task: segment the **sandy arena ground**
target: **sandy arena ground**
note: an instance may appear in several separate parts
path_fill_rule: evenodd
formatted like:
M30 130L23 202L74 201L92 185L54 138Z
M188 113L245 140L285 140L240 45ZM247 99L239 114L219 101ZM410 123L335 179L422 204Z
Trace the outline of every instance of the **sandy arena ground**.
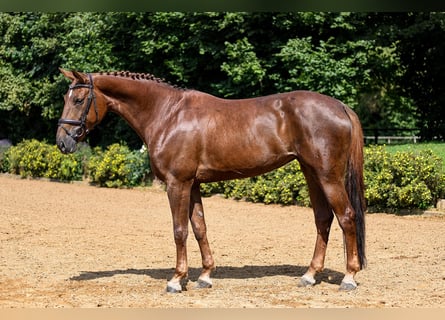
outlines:
M213 275L213 289L194 289L201 265L199 250L192 233L188 240L190 268L188 290L180 294L165 294L167 279L171 277L175 263L175 248L173 239L171 217L165 192L155 188L126 190L98 188L82 183L68 184L36 180L24 180L0 174L0 307L158 307L162 308L179 307L221 307L234 308L273 307L443 307L445 299L445 215L399 216L384 214L367 214L367 253L369 267L357 274L358 289L348 293L337 291L344 272L344 259L342 237L338 224L334 222L327 254L325 271L318 276L316 285L311 288L297 288L298 279L305 271L312 255L315 238L315 228L311 209L292 206L287 207L239 202L216 197L203 198L209 239L218 268Z

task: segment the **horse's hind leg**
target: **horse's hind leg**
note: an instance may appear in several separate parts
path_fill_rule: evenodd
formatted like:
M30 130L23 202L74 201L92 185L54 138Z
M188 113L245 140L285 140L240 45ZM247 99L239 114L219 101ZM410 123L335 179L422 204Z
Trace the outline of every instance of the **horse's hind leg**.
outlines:
M344 236L347 261L346 266L346 274L341 283L340 290L349 291L355 289L357 285L354 279L355 274L359 271L361 266L358 255L357 236L356 231L355 212L350 203L343 181L340 178L338 183L330 183L326 182L322 183L322 188L330 205L336 216Z
M201 274L199 277L197 285L198 288L208 288L212 287L212 282L210 276L211 272L215 269L214 261L211 252L207 237L207 233L203 207L200 193L199 184L195 183L192 188L190 207L190 219L195 237L199 245L200 250L202 259L202 263L203 269Z
M311 202L313 208L317 233L316 242L313 257L306 273L301 278L298 286L303 287L315 285L315 275L323 270L326 252L330 230L334 215L324 194L318 184L310 174L302 167L303 171L305 174L308 185Z

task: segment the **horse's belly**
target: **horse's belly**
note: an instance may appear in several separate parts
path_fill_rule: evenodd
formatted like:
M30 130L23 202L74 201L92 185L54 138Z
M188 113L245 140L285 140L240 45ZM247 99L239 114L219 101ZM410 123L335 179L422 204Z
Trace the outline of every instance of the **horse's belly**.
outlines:
M211 163L201 163L197 170L196 177L200 182L212 182L226 180L245 178L259 175L273 170L295 159L295 154L286 154L279 156L272 156L267 159L257 159L252 155L248 158L239 158L233 161L229 159L220 159L219 161Z

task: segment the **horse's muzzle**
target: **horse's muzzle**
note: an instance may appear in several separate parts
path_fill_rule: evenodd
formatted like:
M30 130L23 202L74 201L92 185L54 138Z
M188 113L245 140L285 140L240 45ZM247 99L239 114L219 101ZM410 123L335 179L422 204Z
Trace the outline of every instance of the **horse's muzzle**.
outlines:
M72 137L66 134L62 135L59 133L56 138L56 143L60 151L65 154L72 153L76 151L77 143Z

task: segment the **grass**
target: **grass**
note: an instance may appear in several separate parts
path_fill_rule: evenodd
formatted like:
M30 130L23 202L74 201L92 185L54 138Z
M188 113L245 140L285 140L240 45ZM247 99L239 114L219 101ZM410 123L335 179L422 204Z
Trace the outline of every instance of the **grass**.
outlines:
M394 153L400 151L413 151L428 150L432 150L434 154L435 154L441 158L444 170L445 170L445 143L439 143L429 142L427 143L406 144L394 145L386 145L386 150L387 148L388 152Z

